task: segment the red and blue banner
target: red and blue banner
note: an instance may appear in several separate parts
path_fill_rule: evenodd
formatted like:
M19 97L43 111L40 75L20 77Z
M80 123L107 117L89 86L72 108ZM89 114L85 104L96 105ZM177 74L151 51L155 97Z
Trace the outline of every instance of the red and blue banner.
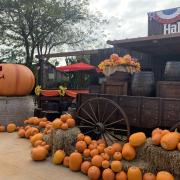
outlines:
M177 8L162 10L163 11L159 11L148 13L148 16L150 21L154 20L162 24L170 24L175 23L180 20L180 7L177 7Z

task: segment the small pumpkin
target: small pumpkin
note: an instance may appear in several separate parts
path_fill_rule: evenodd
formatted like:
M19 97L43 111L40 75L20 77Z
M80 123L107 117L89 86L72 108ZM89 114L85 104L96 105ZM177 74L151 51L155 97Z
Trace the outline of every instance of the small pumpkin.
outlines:
M34 146L34 143L38 140L42 140L43 136L42 133L37 133L39 134L36 134L33 136L32 137L30 140L32 145Z
M156 180L174 180L174 178L172 174L166 171L161 171L157 173Z
M129 168L128 169L128 170L127 174L128 180L142 180L142 173L140 169L137 167L133 166Z
M162 130L163 129L157 128L156 128L152 131L152 135L151 133L152 137L157 133L161 134Z
M74 152L70 155L69 160L69 166L70 170L75 171L79 171L81 168L82 160L83 162L82 155L81 154L77 152Z
M122 147L120 143L115 143L113 144L112 145L113 150L114 148L114 152L121 152L122 151Z
M41 161L46 159L48 153L46 149L44 147L40 146L32 148L31 153L31 158L35 161Z
M92 166L91 162L87 161L84 161L81 165L81 171L82 173L87 174L88 173L88 169Z
M102 162L102 166L105 170L106 169L110 167L110 162L107 160L103 160Z
M97 148L97 144L94 144L92 143L87 147L91 150L92 150Z
M159 133L155 133L152 137L152 144L156 145L160 145L161 139L161 134Z
M162 137L167 134L171 132L170 131L166 129L164 130L162 130L161 133L161 137Z
M90 149L85 149L83 152L84 157L88 158L89 156L90 158L90 151L91 153Z
M65 123L67 120L68 119L72 119L72 116L71 115L66 113L66 114L61 115L60 118L62 121L63 122Z
M104 170L103 169L102 175L102 179L105 180L114 180L115 179L115 175L113 171L109 168L108 168Z
M123 171L122 171L116 174L116 180L127 180L127 174Z
M85 136L83 135L85 134L79 133L77 136L77 141L83 141Z
M68 119L67 119L66 123L68 124L68 128L72 128L75 127L75 120L71 118L70 118Z
M60 129L63 123L59 118L56 118L52 123L52 127L55 129Z
M86 144L90 145L88 144L91 144L92 140L90 136L86 136L85 135L84 140L86 143Z
M65 156L65 152L62 150L57 150L54 154L52 160L53 164L61 164L63 161Z
M116 173L120 172L122 169L122 163L120 161L114 160L113 162L112 160L111 167L112 171Z
M105 149L104 145L101 144L97 146L97 149L99 153L100 154L104 152L104 147Z
M179 138L176 132L172 132L170 133L169 133L165 135L161 138L161 143L160 141L162 148L164 148L166 150L172 150L176 149L177 145L179 141Z
M7 132L10 133L14 132L16 129L16 125L13 123L9 123L7 126Z
M108 146L108 147L104 149L104 153L105 151L109 156L113 156L113 155L115 152L114 148L112 146Z
M122 158L122 156L121 152L115 152L113 156L113 159L116 160L121 160Z
M90 151L90 152L91 157L95 157L94 156L99 154L99 151L96 149L94 149Z
M91 160L92 165L94 166L101 167L102 165L103 158L99 155L95 155Z
M129 137L129 142L132 146L137 147L143 145L146 141L146 135L142 132L138 132L133 134Z
M102 158L105 160L109 160L110 158L110 156L106 153L101 153Z
M62 123L61 128L61 129L66 130L68 129L68 124L66 123Z
M39 124L39 127L44 128L46 127L46 122L45 121L41 121Z
M83 152L87 147L86 143L83 141L78 141L76 144L76 150L77 148L78 152L83 153Z
M63 165L66 167L69 167L69 156L65 156L63 161Z
M92 180L98 180L100 178L101 174L100 169L99 168L95 166L91 166L88 170L88 177Z
M20 138L24 138L25 136L26 131L23 129L19 129L18 134Z
M134 159L136 156L136 152L134 148L130 143L125 143L127 144L124 144L122 151L122 156L125 160L129 161Z
M156 180L156 176L152 173L145 173L143 176L143 180Z
M5 126L1 125L0 128L0 132L5 132Z

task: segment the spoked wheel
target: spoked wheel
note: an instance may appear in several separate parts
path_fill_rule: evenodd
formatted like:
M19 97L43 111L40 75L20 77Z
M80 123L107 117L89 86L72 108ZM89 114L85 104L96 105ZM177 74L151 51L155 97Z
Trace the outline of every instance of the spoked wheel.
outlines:
M112 100L100 97L96 97L98 98L92 98L88 100L81 104L77 111L77 118L79 123L79 127L83 133L89 135L94 138L97 139L101 138L105 140L106 144L110 144L114 142L115 141L127 141L128 138L130 133L130 129L127 116L120 106Z
M180 122L177 123L173 126L171 127L170 131L175 131L177 129L179 132L180 130Z

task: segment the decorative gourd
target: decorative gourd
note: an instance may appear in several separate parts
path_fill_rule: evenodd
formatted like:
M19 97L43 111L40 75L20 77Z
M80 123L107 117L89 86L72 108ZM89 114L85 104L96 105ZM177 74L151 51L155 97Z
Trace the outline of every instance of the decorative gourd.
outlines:
M72 128L75 127L75 120L71 118L70 118L68 119L67 119L66 123L68 124L68 128Z
M122 151L122 156L125 160L129 161L134 159L136 155L136 152L134 148L130 143L125 143L127 144L124 144Z
M102 165L103 158L99 155L95 155L91 160L92 165L94 166L101 167Z
M107 160L103 160L102 162L102 166L105 170L106 169L110 167L110 162Z
M66 167L69 167L69 156L65 156L63 161L63 165Z
M61 164L63 161L65 156L65 152L62 150L57 150L54 154L52 160L53 163L56 164Z
M46 149L44 147L40 146L37 147L33 148L32 147L31 154L31 158L35 161L41 161L46 159L48 153Z
M91 166L88 170L88 177L92 180L98 180L100 177L101 173L99 168L95 166Z
M77 136L77 141L83 141L85 136L83 135L85 134L79 133Z
M76 148L78 151L78 152L82 153L87 147L86 143L83 141L78 141L76 144Z
M169 133L165 135L161 138L161 144L162 148L164 148L166 150L172 150L176 149L177 145L179 141L179 138L177 133L176 132L172 132L170 133Z
M116 174L116 180L127 180L127 174L123 171L122 171Z
M113 162L112 160L111 167L112 171L116 173L120 172L122 169L122 163L120 161L114 160Z
M34 143L38 140L42 140L43 136L42 133L37 133L39 134L36 134L33 136L32 137L30 140L32 145L34 146Z
M20 138L24 138L25 136L25 132L27 132L23 129L19 129L18 134Z
M159 145L161 141L161 134L159 133L155 133L152 137L152 143L155 145Z
M5 132L5 126L1 125L0 128L0 132Z
M83 162L82 155L81 154L77 152L74 152L70 155L69 160L69 166L70 170L75 171L79 171L81 168L82 160Z
M7 132L10 133L14 132L16 129L16 125L13 123L11 123L7 125Z
M120 143L114 143L113 145L112 143L112 148L113 148L115 152L121 152L122 151L122 147Z
M84 140L86 143L86 144L90 145L88 144L91 144L92 140L90 136L86 136L85 135Z
M104 170L102 174L102 179L105 180L114 180L115 179L115 175L113 171L109 168L108 168Z
M142 175L141 170L137 167L133 166L129 168L127 174L128 180L142 180Z
M35 82L35 79L33 74L31 70L25 66L24 65L14 64L0 64L0 84L3 84L3 86L0 86L0 96L23 96L29 94L32 90L34 86Z
M173 175L166 171L161 171L157 173L156 180L174 180L174 177L172 176Z
M88 158L89 156L90 158L90 149L85 149L83 152L84 157Z
M84 161L81 165L81 172L85 174L89 173L88 172L88 170L92 165L90 164L92 163L88 161Z
M52 127L55 129L60 129L63 123L59 118L56 118L52 123Z
M143 176L143 180L156 180L156 176L154 174L150 173L145 173Z
M129 138L129 142L132 146L137 147L143 145L146 141L146 136L143 132L140 132L132 134Z
M121 152L115 152L113 156L113 159L116 160L121 160L122 158L122 156Z

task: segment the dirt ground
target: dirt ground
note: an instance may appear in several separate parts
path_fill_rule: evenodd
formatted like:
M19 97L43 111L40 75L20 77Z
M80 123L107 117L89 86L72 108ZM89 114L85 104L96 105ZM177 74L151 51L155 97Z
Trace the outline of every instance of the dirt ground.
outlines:
M81 173L76 173L69 170L69 169L59 165L54 165L51 163L51 159L47 159L46 161L40 162L34 162L31 160L30 153L31 146L28 140L20 138L18 138L17 133L0 133L0 180L73 180L84 180L88 179L87 176L86 176Z

